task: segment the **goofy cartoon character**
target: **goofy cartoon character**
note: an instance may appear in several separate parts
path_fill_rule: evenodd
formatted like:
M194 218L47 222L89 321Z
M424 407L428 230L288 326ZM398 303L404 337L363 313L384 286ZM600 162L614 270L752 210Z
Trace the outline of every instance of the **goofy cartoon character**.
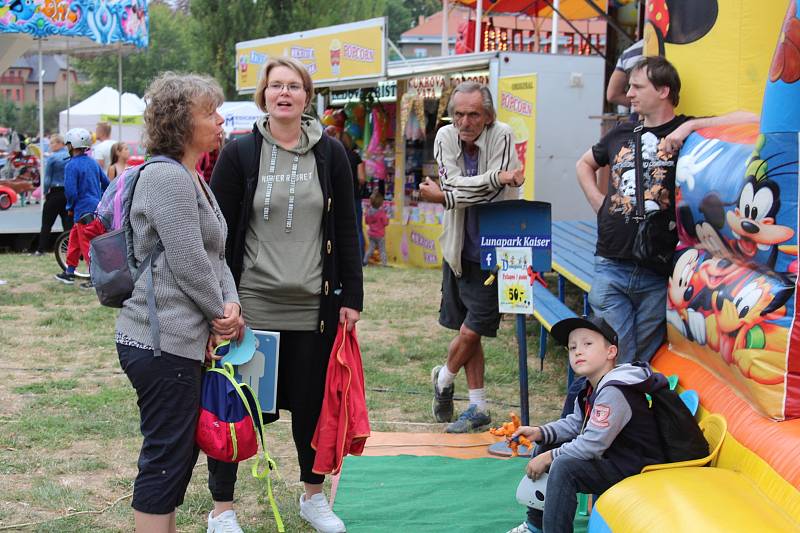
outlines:
M707 343L710 348L718 352L725 363L736 367L744 377L765 385L778 384L783 381L785 372L785 353L788 330L774 322L786 315L785 305L795 289L790 281L754 271L730 285L714 292L712 299L713 314L709 319L709 326Z
M734 240L729 243L732 249L747 260L753 260L760 250L768 254L763 264L774 269L779 249L778 245L787 241L794 236L794 230L790 227L777 224L776 218L780 209L780 190L778 184L769 178L779 169L798 165L796 161L781 164L770 169L767 160L760 157L760 153L765 143L765 135L759 135L754 152L748 160L744 186L739 194L738 205L726 214L727 223L733 233Z

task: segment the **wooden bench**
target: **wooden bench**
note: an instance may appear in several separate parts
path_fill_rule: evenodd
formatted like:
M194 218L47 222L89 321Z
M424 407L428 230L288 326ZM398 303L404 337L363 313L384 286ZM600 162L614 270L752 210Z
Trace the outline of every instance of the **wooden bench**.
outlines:
M548 333L554 324L561 320L578 316L567 305L537 281L533 284L534 311L533 315L540 324L540 340L539 347L540 369L542 368L547 348L547 341ZM572 374L571 371L568 381L568 386L571 381Z
M552 224L552 269L558 273L558 294L561 301L565 301L566 289L566 281L570 281L583 291L583 315L590 315L590 309L588 298L594 271L594 255L596 243L596 223L588 221L557 221Z
M578 315L566 306L566 281L569 281L583 291L583 307L581 315L590 315L590 309L588 298L594 271L594 255L596 244L596 223L592 221L557 221L552 223L552 263L553 269L558 275L558 296L556 300L561 306L556 305L547 295L541 295L545 300L545 305L552 308L559 319ZM543 358L546 348L546 335L543 328L540 337L540 358ZM574 376L572 369L568 368L568 386L573 382ZM548 331L554 322L546 326ZM534 291L534 298L538 295ZM549 296L554 296L547 291Z

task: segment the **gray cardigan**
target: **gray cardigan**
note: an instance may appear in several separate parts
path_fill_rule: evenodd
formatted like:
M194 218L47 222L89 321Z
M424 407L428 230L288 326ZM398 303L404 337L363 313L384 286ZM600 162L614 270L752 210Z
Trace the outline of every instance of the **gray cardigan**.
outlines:
M225 246L227 226L211 191L204 182L202 186L212 200L213 208L194 182L195 178L179 166L166 163L154 163L143 170L137 183L130 211L134 252L137 262L146 258L160 237L165 250L155 262L152 269L155 296L161 336L161 349L165 352L195 360L203 360L211 320L222 316L225 302L239 303L235 283L225 260ZM125 303L117 320L116 331L143 345L152 345L146 298L146 275L137 281L132 295Z

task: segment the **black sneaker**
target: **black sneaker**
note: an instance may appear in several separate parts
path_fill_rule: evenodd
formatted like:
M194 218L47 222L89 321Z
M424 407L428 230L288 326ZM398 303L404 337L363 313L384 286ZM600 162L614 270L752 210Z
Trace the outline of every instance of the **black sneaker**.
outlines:
M55 275L54 278L58 281L62 283L70 285L74 284L74 280L75 276L72 274L70 274L65 271Z
M81 289L84 289L89 290L94 289L94 286L92 282L90 281L89 281L82 283L80 286Z
M454 393L454 384L449 385L443 391L439 391L438 386L438 373L444 367L440 365L433 368L431 372L431 378L433 387L434 395L432 403L432 412L434 417L437 422L451 422L454 411L454 405L453 401Z

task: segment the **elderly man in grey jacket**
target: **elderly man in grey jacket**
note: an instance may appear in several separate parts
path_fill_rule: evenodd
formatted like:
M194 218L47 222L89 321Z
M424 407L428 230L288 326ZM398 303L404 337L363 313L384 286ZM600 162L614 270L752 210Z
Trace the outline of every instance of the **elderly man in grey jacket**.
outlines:
M434 393L432 411L437 422L451 422L453 415L454 378L461 368L465 369L469 395L469 406L445 431L452 433L462 433L482 429L491 423L484 386L484 355L481 337L496 337L500 318L495 284L484 285L486 276L481 270L477 211L474 206L484 203L518 198L524 178L516 153L513 132L509 126L496 120L492 95L486 86L473 82L463 82L454 89L448 108L453 123L440 129L435 139L434 153L439 169L440 184L428 178L419 186L422 199L444 204L443 232L440 241L444 257L442 295L439 322L445 327L459 332L450 344L446 364L434 367L431 376Z

